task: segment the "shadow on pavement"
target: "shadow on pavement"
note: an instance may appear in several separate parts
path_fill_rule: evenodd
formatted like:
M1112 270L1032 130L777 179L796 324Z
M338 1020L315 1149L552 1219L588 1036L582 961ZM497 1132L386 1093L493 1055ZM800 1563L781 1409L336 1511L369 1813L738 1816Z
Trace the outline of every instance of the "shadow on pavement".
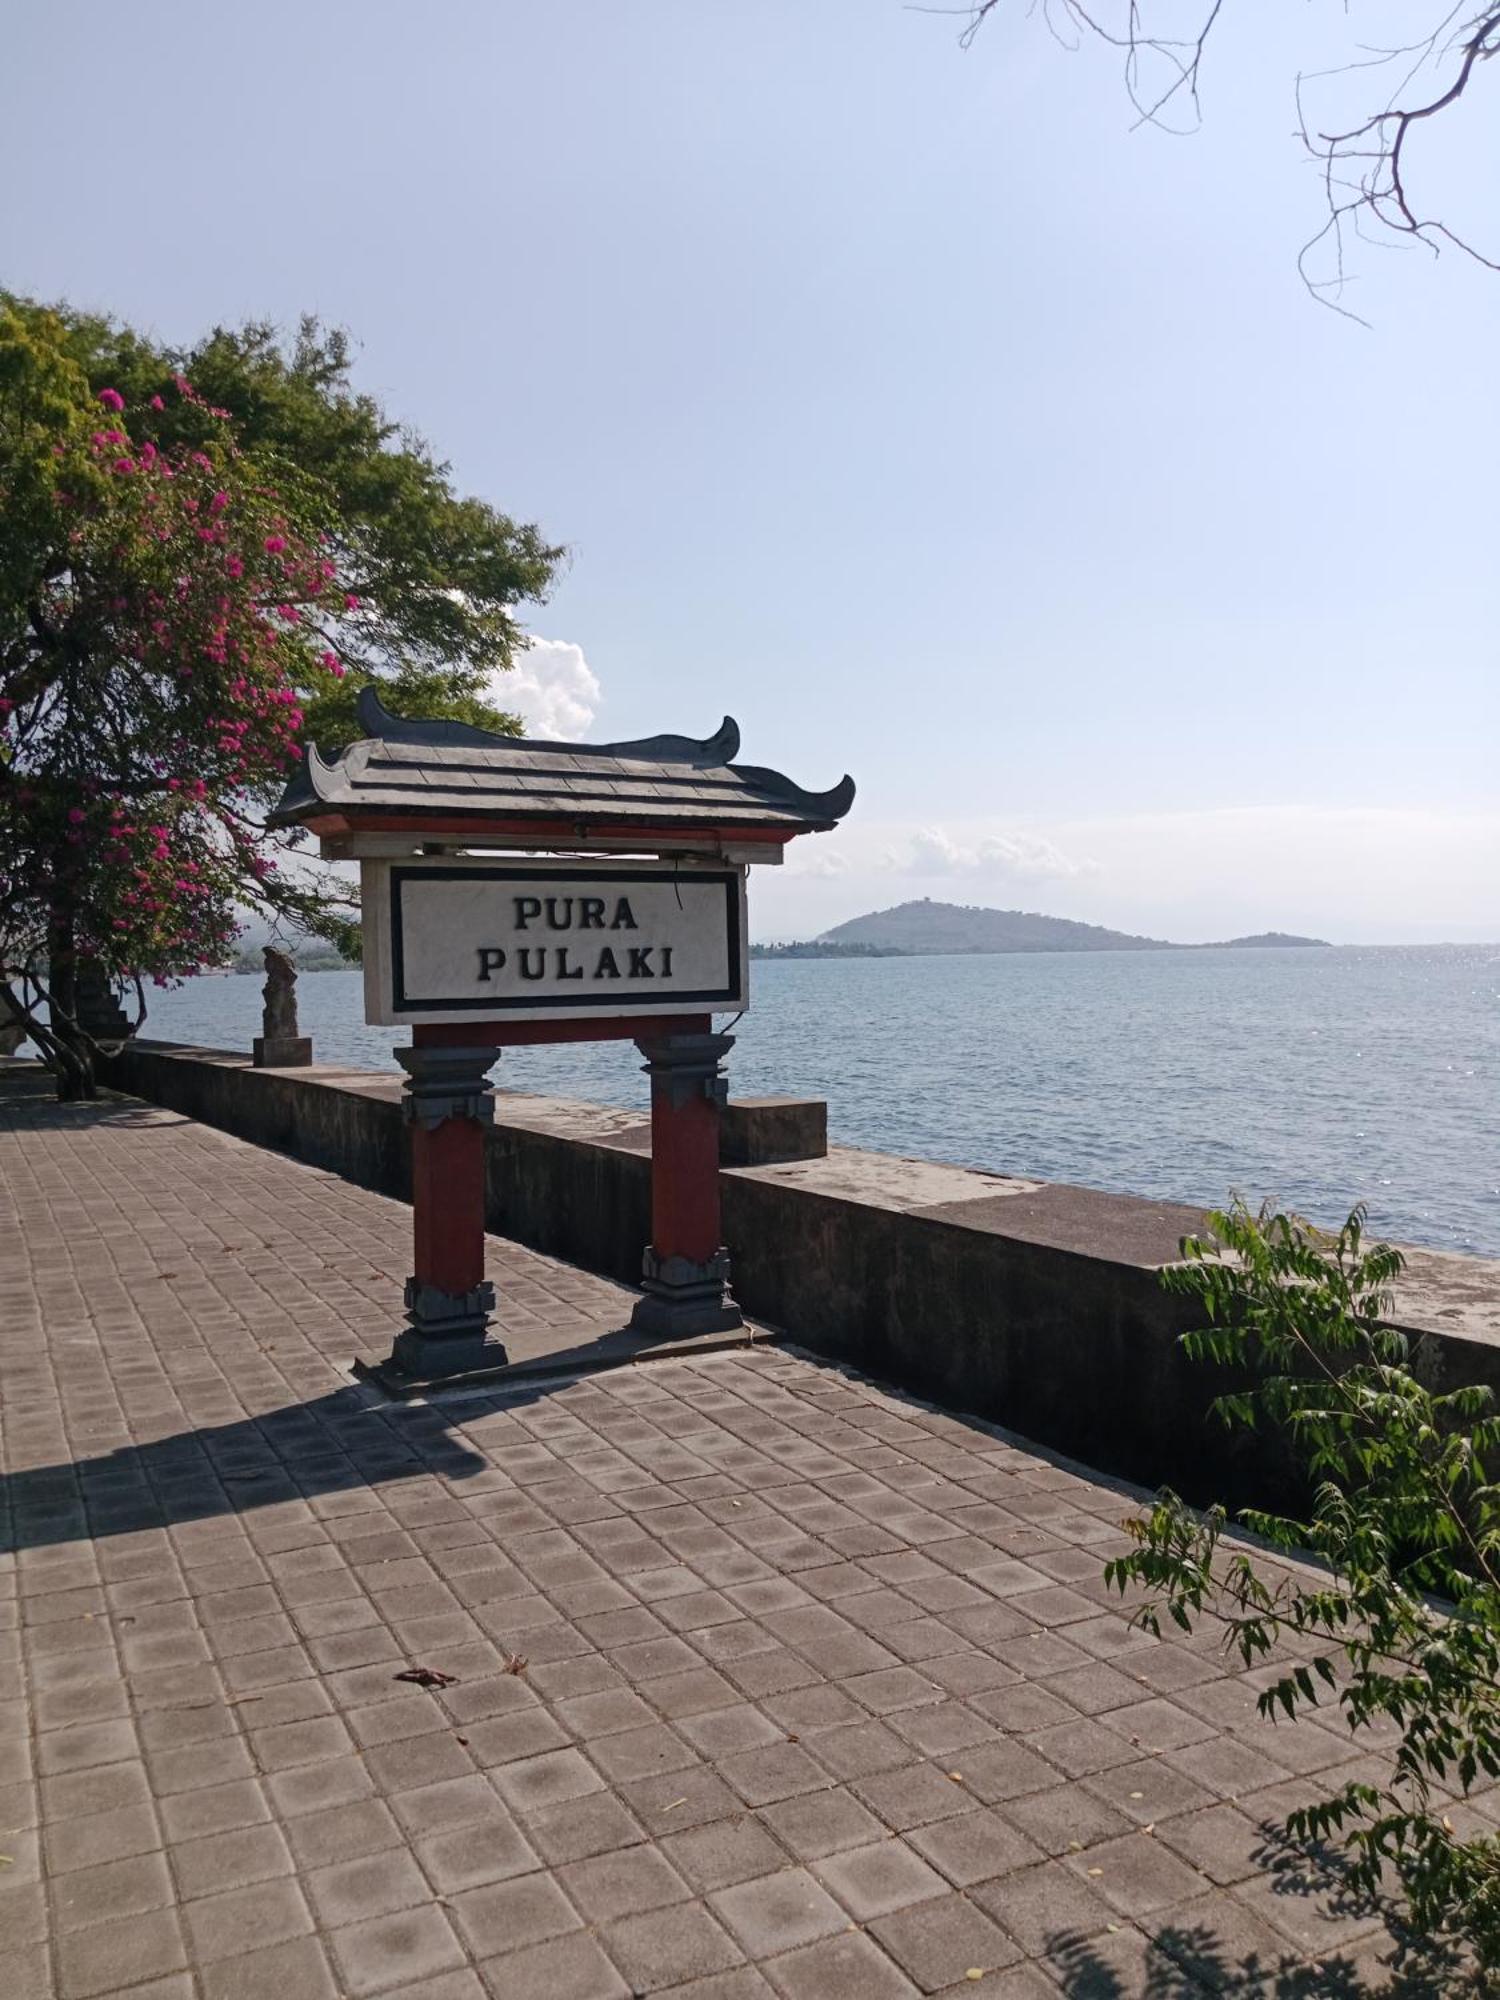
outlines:
M41 1547L84 1539L125 1535L351 1491L371 1484L427 1475L466 1480L488 1470L487 1461L452 1434L453 1426L473 1417L483 1405L473 1401L451 1408L383 1403L369 1390L351 1385L309 1402L217 1426L208 1426L72 1462L31 1468L0 1477L0 1551Z

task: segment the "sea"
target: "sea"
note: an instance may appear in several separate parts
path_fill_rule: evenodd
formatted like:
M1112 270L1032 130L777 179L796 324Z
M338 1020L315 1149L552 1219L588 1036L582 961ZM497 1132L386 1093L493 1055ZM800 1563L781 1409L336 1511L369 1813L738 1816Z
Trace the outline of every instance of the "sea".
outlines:
M749 1010L732 1025L731 1094L824 1097L833 1142L1009 1174L1207 1205L1268 1199L1328 1226L1362 1200L1373 1229L1393 1240L1500 1257L1500 945L1392 948L1282 948L754 961ZM614 1043L505 1052L493 1073L499 1087L644 1108L648 1091L633 1045ZM145 1035L246 1051L259 1026L260 978L206 976L152 993ZM302 1030L313 1037L315 1058L394 1072L402 1030L365 1026L359 973L303 973L297 986Z

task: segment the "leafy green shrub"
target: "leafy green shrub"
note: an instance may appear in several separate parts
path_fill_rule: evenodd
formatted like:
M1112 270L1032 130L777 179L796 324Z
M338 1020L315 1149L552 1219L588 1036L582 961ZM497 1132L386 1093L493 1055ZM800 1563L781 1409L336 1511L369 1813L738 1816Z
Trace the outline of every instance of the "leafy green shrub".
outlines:
M1291 1655L1285 1674L1258 1697L1262 1715L1292 1717L1330 1703L1390 1762L1385 1783L1356 1779L1288 1817L1284 1833L1295 1843L1341 1843L1345 1880L1356 1892L1397 1894L1413 1933L1464 1948L1484 1981L1500 1975L1500 1835L1456 1829L1443 1800L1500 1776L1500 1488L1492 1478L1500 1436L1489 1390L1475 1385L1436 1395L1415 1379L1405 1339L1386 1323L1401 1254L1388 1246L1366 1247L1362 1208L1332 1237L1289 1215L1235 1205L1210 1217L1212 1237L1183 1243L1184 1262L1163 1273L1165 1284L1200 1301L1208 1324L1183 1338L1188 1353L1248 1375L1254 1386L1222 1395L1213 1407L1229 1427L1277 1427L1292 1449L1311 1493L1306 1518L1248 1509L1238 1519L1274 1551L1305 1563L1301 1572L1268 1571L1251 1544L1227 1542L1224 1508L1199 1513L1169 1491L1128 1527L1137 1546L1106 1566L1111 1585L1148 1591L1136 1621L1159 1636L1165 1618L1186 1632L1205 1613L1225 1620L1227 1646L1252 1666L1281 1648Z

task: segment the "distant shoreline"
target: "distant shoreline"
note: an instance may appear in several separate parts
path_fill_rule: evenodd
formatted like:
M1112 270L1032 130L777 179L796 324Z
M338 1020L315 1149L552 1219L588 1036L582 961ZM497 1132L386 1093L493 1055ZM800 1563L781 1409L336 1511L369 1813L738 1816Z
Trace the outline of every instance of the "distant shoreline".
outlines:
M1145 953L1168 951L1326 950L1338 948L1329 940L1290 937L1264 940L1254 939L1139 945L1082 946L1059 944L1034 944L952 946L844 945L814 941L787 943L751 943L748 953L753 960L869 960L928 957L1141 955ZM1391 946L1374 948L1402 949L1411 947Z

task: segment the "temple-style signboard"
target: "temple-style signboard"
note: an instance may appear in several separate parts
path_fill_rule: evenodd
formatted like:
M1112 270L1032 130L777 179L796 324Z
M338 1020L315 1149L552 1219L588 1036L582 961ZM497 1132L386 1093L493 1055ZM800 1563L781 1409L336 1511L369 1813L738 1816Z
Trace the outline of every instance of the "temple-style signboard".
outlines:
M325 857L361 863L366 1017L373 1024L411 1027L411 1046L395 1052L407 1074L405 1109L411 1132L416 1267L406 1286L407 1323L381 1373L397 1388L503 1368L506 1350L489 1332L495 1292L484 1276L484 1126L494 1118L489 1070L506 1045L633 1038L651 1081L652 1231L632 1326L646 1337L685 1337L741 1325L719 1227L718 1131L730 1034L713 1032L713 1014L739 1015L749 1005L745 878L750 865L779 863L791 838L833 828L853 804L853 780L811 794L774 771L735 763L739 731L730 719L707 741L671 735L606 746L533 741L455 723L399 719L367 687L358 706L366 737L327 760L310 745L271 822L316 832Z

